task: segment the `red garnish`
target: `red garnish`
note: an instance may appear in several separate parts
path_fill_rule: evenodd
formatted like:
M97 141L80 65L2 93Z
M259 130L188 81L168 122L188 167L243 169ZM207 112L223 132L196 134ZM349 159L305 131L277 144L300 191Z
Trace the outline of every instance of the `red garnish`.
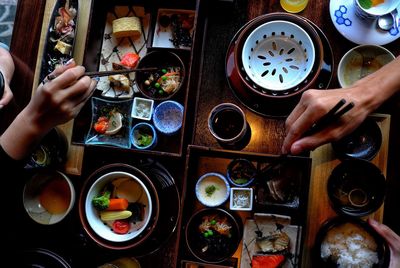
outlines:
M252 268L275 268L280 267L280 266L285 260L285 256L281 255L256 255L252 257Z
M118 234L125 234L129 232L130 226L129 221L125 220L115 220L112 225L113 231Z
M103 134L107 131L109 123L109 119L107 117L101 116L103 117L99 117L97 121L94 125L93 127L95 131L99 133L99 134Z
M120 64L129 68L133 68L136 67L137 64L140 58L141 57L137 54L132 52L129 52L124 55L123 56L121 60Z

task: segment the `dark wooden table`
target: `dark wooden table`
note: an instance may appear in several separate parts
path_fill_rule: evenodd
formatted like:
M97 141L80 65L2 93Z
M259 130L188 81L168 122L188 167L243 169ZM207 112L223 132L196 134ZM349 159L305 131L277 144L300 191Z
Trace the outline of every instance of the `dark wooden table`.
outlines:
M15 101L0 112L0 133L2 133L11 120L15 117L16 113L28 103L30 98L36 65L36 60L45 2L40 0L19 0L11 45L11 51L17 67L12 86L14 91ZM200 72L199 77L204 76L205 71L212 70L212 65L219 61L224 61L225 53L228 42L240 27L249 20L263 14L278 11L283 11L278 0L237 0L233 6L227 2L223 4L217 4L215 9L202 9L198 16L207 16L206 27L197 29L203 32L214 42L201 45L201 40L196 40L199 50L195 53L193 62ZM227 88L225 77L219 77L224 73L221 69L217 72L209 73L212 78L216 80L216 84L211 85L203 83L192 77L193 85L199 82L198 88L193 89L195 98L191 125L194 131L185 131L189 135L193 133L191 140L193 144L209 147L222 148L205 129L204 121L212 107L223 101L239 103ZM390 142L387 174L388 190L385 205L385 213L384 222L400 234L400 220L397 216L396 204L400 204L400 171L398 167L400 160L400 112L400 96L396 95L381 107L379 108L379 112L391 114ZM284 118L274 119L260 116L243 107L250 125L258 130L253 132L249 144L241 150L244 151L273 154L279 154L284 136ZM335 64L333 78L329 88L338 88L336 73L337 64L346 51L356 45L347 40L336 30L329 16L329 1L310 1L306 9L299 14L309 19L322 29L328 38L333 48ZM144 267L172 267L177 264L175 251L177 250L176 242L179 238L174 237L166 249L156 254L157 258L147 258L144 262ZM385 46L397 56L400 51L399 40ZM229 31L226 31L227 23L224 16L218 16L214 12L226 12L228 16L235 16L235 19L230 22ZM157 259L161 259L167 254L172 258L172 262L158 262ZM211 3L216 0L198 0L199 3ZM203 92L213 92L208 96L200 95ZM199 59L206 55L204 63ZM125 154L121 154L118 158L123 158ZM213 90L206 90L210 85ZM184 168L184 157L181 164ZM34 15L31 10L35 10Z

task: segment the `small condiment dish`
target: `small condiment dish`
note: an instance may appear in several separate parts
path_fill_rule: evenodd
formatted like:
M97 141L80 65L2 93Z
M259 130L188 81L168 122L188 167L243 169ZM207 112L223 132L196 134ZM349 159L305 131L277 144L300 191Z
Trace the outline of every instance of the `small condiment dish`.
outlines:
M34 174L31 178L25 185L23 192L23 201L24 207L29 216L36 222L45 225L51 225L59 222L67 216L73 207L75 202L75 190L73 185L69 178L64 174L58 171L44 169L46 170L41 170Z
M132 118L137 118L135 119L150 121L153 113L154 101L154 100L145 98L135 97L133 101L132 113L131 114Z
M230 199L230 210L232 210L251 211L253 207L253 189L251 188L237 188L233 187L231 188Z
M238 159L240 158L232 160L228 165L227 170L227 177L230 183L238 187L245 187L250 185L254 180L257 173L257 169L256 168L252 162L246 159Z
M45 135L45 136L37 147L33 151L25 167L28 168L58 167L66 161L69 145L67 138L64 133L60 128L56 127L51 129L49 133Z
M196 184L195 188L196 196L199 202L205 206L210 207L216 207L222 205L229 197L230 191L230 187L228 182L226 178L222 174L214 172L210 172L203 175L199 178Z
M396 57L390 51L385 48L381 46L375 45L359 45L349 50L341 59L339 63L338 68L337 74L339 83L342 88L351 86L357 81L362 78L376 71L394 59Z
M132 129L130 135L131 142L134 147L141 150L150 149L156 146L157 142L157 135L156 131L152 125L148 123L144 122L143 122L136 124Z
M175 101L169 101L171 100L162 102L155 108L153 116L153 122L156 129L161 133L165 135L173 135L177 133L181 129L183 121L184 107L179 103Z

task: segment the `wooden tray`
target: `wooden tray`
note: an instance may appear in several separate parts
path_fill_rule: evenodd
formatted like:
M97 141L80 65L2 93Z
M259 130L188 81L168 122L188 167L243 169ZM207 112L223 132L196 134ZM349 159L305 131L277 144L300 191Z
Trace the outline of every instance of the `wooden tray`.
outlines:
M146 47L141 47L140 53L148 52L157 49L164 49L162 48L152 48L150 45L156 22L154 18L157 16L157 8L162 8L150 4L145 1L138 1L138 3L134 4L123 1L116 3L109 3L105 4L100 1L95 1L92 6L91 13L91 18L88 28L88 34L86 42L86 51L83 63L88 71L95 71L102 68L102 53L99 52L104 50L103 42L107 42L105 37L108 33L104 27L106 20L106 16L110 22L110 17L115 16L122 9L131 10L135 10L131 5L142 6L145 14L149 13L152 19L150 20L149 31L144 38ZM184 149L184 140L186 125L186 113L188 106L189 83L190 79L187 79L182 89L172 99L182 104L185 109L185 113L183 121L183 127L179 134L171 136L159 135L157 146L151 150L147 150L125 149L136 153L140 153L154 155L166 155L176 157L180 157ZM91 111L90 102L88 102L74 121L74 126L72 136L72 144L83 144L91 124ZM171 49L183 59L186 66L188 78L191 74L190 72L191 60L191 50ZM192 9L195 9L195 2L191 1L185 5L187 6L190 4ZM101 96L101 92L96 91L95 96ZM135 93L134 96L142 96L138 93ZM143 15L147 21L148 15ZM113 150L118 148L110 147ZM103 145L93 145L103 147ZM159 104L156 100L155 105ZM107 25L106 29L110 30ZM183 7L179 6L180 10Z
M303 263L302 267L311 267L312 260L311 257L311 253L317 232L323 223L327 220L337 215L335 211L330 207L327 191L327 187L326 182L333 169L340 163L340 160L336 158L330 144L327 144L318 148L311 153L312 163L312 170L309 195L306 230L306 235L303 254ZM373 114L369 116L375 120L376 120L381 130L382 136L382 144L378 153L372 161L382 172L386 177L387 173L387 162L389 139L390 119L390 115L384 114ZM381 223L383 219L384 204L381 208L374 213L363 218L373 218Z
M299 189L300 196L299 201L300 204L298 208L289 210L283 207L275 207L271 205L264 206L255 204L252 211L230 211L235 215L241 218L244 225L246 219L253 217L253 213L272 213L290 216L292 220L291 224L301 226L305 226L308 197L309 180L311 172L311 159L306 157L288 157L283 160L280 156L215 149L205 147L190 145L188 150L185 176L183 204L184 204L182 220L180 245L180 258L187 260L196 260L196 258L188 251L185 238L185 225L192 214L200 209L205 207L196 199L195 190L195 185L199 177L208 172L217 172L225 175L227 166L234 158L245 158L257 164L259 167L266 163L282 163L289 165L292 170L296 170L296 172L301 178ZM233 256L240 264L240 260L242 253L242 242ZM221 206L229 212L229 200ZM232 265L232 259L221 263L224 265ZM255 187L257 183L257 179L251 187Z

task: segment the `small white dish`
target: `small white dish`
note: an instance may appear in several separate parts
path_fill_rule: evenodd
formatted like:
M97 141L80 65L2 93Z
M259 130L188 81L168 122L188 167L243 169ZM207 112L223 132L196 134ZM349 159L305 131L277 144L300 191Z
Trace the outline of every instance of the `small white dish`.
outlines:
M133 101L132 111L131 115L133 119L134 118L142 120L150 121L153 113L154 101L155 100L138 97L135 97Z
M233 188L235 187L231 188L230 199L230 209L232 210L251 211L253 207L253 189L251 188Z
M199 178L196 184L195 189L196 196L199 202L208 207L216 207L222 205L229 197L230 191L230 187L228 182L226 178L220 173L211 172L203 175Z
M363 44L384 45L394 41L400 37L400 32L399 28L393 28L388 31L383 31L377 28L377 19L362 19L355 14L355 8L354 1L342 0L331 0L329 8L332 21L337 30L347 39L357 44ZM400 6L396 8L399 10Z

